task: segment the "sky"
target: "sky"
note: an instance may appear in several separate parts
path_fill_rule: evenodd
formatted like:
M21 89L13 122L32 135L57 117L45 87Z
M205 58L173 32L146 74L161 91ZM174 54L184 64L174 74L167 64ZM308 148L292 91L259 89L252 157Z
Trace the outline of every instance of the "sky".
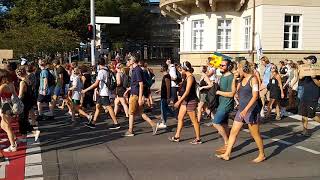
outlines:
M149 0L149 2L159 2L161 0Z

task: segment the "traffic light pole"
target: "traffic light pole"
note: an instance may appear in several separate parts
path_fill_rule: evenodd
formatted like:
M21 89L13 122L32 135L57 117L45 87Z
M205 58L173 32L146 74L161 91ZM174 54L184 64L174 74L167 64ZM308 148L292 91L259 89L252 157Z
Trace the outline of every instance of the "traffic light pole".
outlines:
M93 27L93 38L91 40L91 65L94 66L95 66L95 39L96 35L95 20L95 4L94 0L90 0L90 11L91 23Z

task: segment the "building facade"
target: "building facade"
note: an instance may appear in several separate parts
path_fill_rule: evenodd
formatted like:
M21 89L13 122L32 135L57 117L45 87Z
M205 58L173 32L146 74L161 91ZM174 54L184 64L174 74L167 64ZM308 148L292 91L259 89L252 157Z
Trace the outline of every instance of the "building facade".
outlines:
M180 60L190 60L195 66L204 64L209 56L215 51L223 53L232 57L245 57L256 61L258 58L256 54L256 49L262 48L263 54L269 57L271 61L276 62L283 59L300 60L304 57L311 54L318 56L320 55L320 33L317 32L320 28L320 1L318 0L217 0L161 0L160 5L162 14L176 19L180 25Z

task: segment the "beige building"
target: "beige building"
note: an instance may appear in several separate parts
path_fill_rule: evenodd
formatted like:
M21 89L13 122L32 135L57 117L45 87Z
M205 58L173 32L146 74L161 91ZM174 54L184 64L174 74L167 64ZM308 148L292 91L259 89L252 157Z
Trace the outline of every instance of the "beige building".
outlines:
M160 0L161 13L166 16L170 16L176 19L180 26L180 57L181 61L188 60L197 66L205 63L207 58L215 51L220 52L233 57L244 57L257 61L256 49L262 48L263 54L269 57L273 62L277 62L286 58L293 60L300 60L307 55L314 54L320 58L320 0ZM252 49L255 55L252 59Z

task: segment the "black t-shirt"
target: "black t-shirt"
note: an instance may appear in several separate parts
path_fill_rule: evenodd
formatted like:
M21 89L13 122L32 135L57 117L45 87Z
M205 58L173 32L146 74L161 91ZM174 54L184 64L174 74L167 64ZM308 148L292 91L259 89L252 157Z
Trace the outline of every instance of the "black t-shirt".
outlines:
M161 99L167 99L168 95L167 97L167 90L166 83L165 79L169 79L170 83L170 88L171 86L171 79L170 74L167 74L163 76L161 87Z
M303 83L302 84L304 88L304 91L302 96L302 100L305 101L315 101L317 102L320 96L320 89L315 83L310 76L308 76L303 79ZM319 80L320 80L320 76L316 76L316 79Z

